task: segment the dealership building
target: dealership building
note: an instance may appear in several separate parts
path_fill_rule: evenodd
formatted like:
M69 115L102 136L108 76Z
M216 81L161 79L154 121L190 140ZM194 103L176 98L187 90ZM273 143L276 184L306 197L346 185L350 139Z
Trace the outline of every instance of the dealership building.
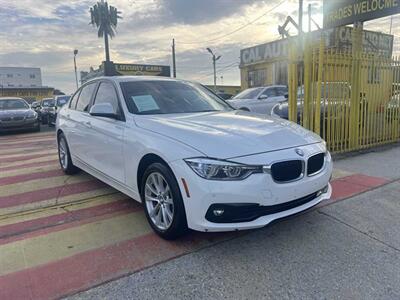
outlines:
M283 39L247 48L240 51L240 62L241 88L244 89L254 87L277 84L287 85L288 81L288 57L289 39ZM370 53L378 53L389 58L392 56L393 44L393 35L384 34L382 33L364 30L363 33L363 51ZM350 51L352 47L352 27L337 27L337 28L324 31L325 43L325 47L329 49L334 49L342 51ZM318 42L321 36L321 31L314 31L308 34L311 34L311 39L316 41L315 45L318 47Z
M31 103L31 102L35 101L39 101L44 98L53 97L54 88L43 86L42 83L41 68L11 67L0 67L0 97L19 97L24 99Z

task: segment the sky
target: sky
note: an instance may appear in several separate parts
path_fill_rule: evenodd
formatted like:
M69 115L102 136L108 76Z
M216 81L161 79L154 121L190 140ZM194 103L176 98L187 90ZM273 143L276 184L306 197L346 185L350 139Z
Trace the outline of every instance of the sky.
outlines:
M108 3L118 8L122 13L123 19L119 20L116 37L110 41L112 61L122 63L171 64L171 48L172 38L176 39L176 53L177 77L209 84L213 82L212 58L205 48L210 47L218 55L223 55L217 63L218 76L217 83L239 85L240 81L239 63L240 49L278 39L277 26L282 24L288 14L296 20L298 15L298 0L112 0ZM104 59L104 40L97 38L97 29L89 25L90 19L89 8L97 1L77 0L64 1L52 0L0 0L0 66L15 66L38 67L42 69L43 84L60 89L66 93L72 93L75 88L75 81L73 65L73 49L79 49L77 59L79 71L88 71L91 66L97 68ZM322 0L304 0L304 18L307 19L307 4L312 4L314 20L322 26ZM365 29L374 30L389 33L390 17L365 23ZM393 17L392 31L395 35L395 54L400 56L400 15ZM296 33L293 27L290 32Z

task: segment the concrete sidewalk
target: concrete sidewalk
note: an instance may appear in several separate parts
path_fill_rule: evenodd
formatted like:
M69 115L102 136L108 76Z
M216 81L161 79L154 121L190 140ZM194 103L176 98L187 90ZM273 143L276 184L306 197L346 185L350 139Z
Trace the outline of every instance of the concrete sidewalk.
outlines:
M169 261L69 298L72 299L269 299L400 299L400 147L348 157L337 161L334 166L342 170L387 178L390 183L348 199L330 204L299 216L293 217L235 239L223 242Z

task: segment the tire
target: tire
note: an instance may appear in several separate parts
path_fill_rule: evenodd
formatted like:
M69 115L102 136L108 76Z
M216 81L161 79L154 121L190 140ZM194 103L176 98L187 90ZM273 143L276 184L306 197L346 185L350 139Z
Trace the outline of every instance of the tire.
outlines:
M40 132L41 130L41 126L39 121L38 124L36 128L35 127L35 132Z
M42 125L44 125L48 124L48 120L49 122L48 117L49 116L42 116Z
M188 231L186 215L183 201L178 184L174 175L170 169L165 164L159 163L152 163L146 170L141 180L141 197L147 220L155 232L164 239L171 240L175 239L183 235ZM158 180L158 186L156 184Z
M60 133L58 137L58 154L60 165L65 174L70 175L77 174L75 173L79 172L79 168L73 165L71 158L70 152L67 141L63 133Z

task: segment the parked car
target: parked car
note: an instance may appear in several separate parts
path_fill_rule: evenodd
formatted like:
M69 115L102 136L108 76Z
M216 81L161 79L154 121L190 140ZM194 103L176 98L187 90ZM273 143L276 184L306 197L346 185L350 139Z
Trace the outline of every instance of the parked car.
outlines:
M56 122L57 114L58 111L69 101L70 97L71 96L65 95L60 95L55 97L54 108L49 110L48 115L48 125L50 126L54 126Z
M173 239L185 233L188 228L204 232L241 230L262 227L277 219L303 211L330 197L332 189L329 184L332 171L332 160L323 140L318 136L293 123L279 119L234 109L221 99L198 84L175 79L139 76L118 76L97 78L84 84L72 97L69 104L60 109L56 124L59 159L62 170L67 174L72 174L82 169L131 197L143 203L145 214L153 230L165 239Z
M344 120L344 111L350 108L350 98L351 88L349 84L344 82L327 82L322 84L321 89L320 112L320 129L325 128L327 131L327 121L334 121ZM288 120L289 118L289 109L288 96L286 95L285 101L275 104L272 110L272 115ZM300 124L304 106L304 87L302 86L298 88L297 97L297 123Z
M40 131L40 123L38 119L38 115L29 105L25 100L21 98L11 97L0 97L0 132L10 131L29 130Z
M40 113L41 121L42 124L48 124L49 118L49 112L54 109L55 104L55 100L52 98L46 98L42 100Z
M228 100L229 104L238 109L269 115L271 115L271 113L273 106L282 101L285 101L285 95L287 95L288 91L287 87L283 85L272 85L274 86L260 87L247 89L237 95L230 100Z

